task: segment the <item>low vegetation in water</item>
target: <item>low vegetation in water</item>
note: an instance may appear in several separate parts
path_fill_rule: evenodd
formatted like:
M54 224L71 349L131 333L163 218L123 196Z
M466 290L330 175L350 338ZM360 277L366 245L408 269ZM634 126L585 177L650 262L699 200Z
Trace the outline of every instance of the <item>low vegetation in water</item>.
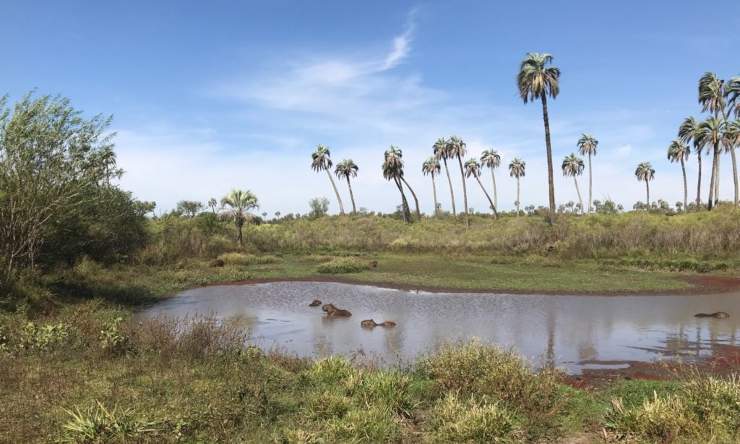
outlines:
M672 382L627 381L588 391L570 388L557 370L533 370L527 362L514 353L478 342L449 344L411 366L381 369L369 363L335 357L315 360L294 358L274 350L262 350L249 345L249 338L237 320L221 322L201 317L185 323L166 319L132 320L127 312L97 299L29 320L27 313L5 314L0 317L0 416L0 441L128 442L241 441L259 442L550 442L575 436L644 442L664 442L679 438L695 442L731 442L740 437L740 383L736 377L721 378L692 374Z

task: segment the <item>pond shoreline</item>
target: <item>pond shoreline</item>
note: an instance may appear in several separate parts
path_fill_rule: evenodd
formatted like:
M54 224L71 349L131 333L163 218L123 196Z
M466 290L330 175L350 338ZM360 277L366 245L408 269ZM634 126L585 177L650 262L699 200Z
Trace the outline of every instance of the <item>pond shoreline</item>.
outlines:
M521 295L528 294L547 295L602 296L627 296L646 295L663 296L686 295L701 295L740 292L740 277L708 275L685 275L676 278L688 282L691 286L686 288L678 289L643 290L603 290L595 291L571 289L566 290L538 289L473 288L423 286L383 281L377 281L337 276L314 276L301 277L283 277L255 278L232 281L213 282L191 288L199 288L215 286L232 286L282 282L316 282L361 285L415 292L466 294L480 294L484 293Z

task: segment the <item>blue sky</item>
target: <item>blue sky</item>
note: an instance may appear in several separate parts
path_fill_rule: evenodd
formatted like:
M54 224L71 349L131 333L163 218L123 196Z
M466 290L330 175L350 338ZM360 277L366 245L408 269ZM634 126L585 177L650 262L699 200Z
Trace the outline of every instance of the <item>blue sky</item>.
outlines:
M359 206L389 212L399 203L395 188L380 176L381 153L392 143L404 149L407 178L416 189L425 211L432 210L430 180L419 173L436 137L458 134L467 142L472 157L489 147L501 150L506 165L515 155L527 161L527 174L522 183L522 204L546 204L546 187L543 128L539 103L524 105L516 94L515 77L519 63L527 51L551 52L562 71L561 94L550 106L555 163L574 150L580 132L592 132L601 142L594 164L594 199L613 198L629 207L644 196L644 187L633 178L635 164L650 160L657 171L653 195L674 202L682 198L680 168L665 161L665 151L681 120L688 115L701 116L695 93L700 74L712 70L722 77L740 74L740 2L715 0L708 8L698 1L546 2L437 1L419 2L279 1L255 2L220 1L98 2L11 1L0 4L0 40L4 42L0 89L15 99L28 90L68 96L84 112L113 114L119 162L127 172L121 184L142 199L157 201L160 209L171 208L177 200L218 198L234 187L250 188L259 196L263 212L306 212L309 197L333 195L325 175L310 171L310 153L318 142L331 146L333 159L353 158L361 169L354 189ZM497 172L500 207L513 207L515 184L504 167ZM572 181L556 171L556 197L559 202L577 199ZM722 198L732 197L730 163L728 155L722 160ZM468 186L472 208L485 209L484 197L473 181ZM438 182L442 205L449 209L448 191ZM689 183L696 181L695 158L689 162ZM345 185L339 184L345 202L349 199ZM461 195L459 173L452 178ZM585 192L586 176L579 179Z

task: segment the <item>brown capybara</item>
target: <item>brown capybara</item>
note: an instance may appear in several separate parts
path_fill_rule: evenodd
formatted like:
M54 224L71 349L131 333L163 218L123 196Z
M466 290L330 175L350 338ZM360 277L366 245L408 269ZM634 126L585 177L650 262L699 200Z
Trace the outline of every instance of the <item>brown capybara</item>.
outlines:
M396 322L392 321L384 321L384 322L379 325L381 325L385 327L394 327L397 325Z
M320 300L316 299L315 299L308 305L311 307L316 307L321 305L323 303Z
M396 323L393 321L387 321L380 323L378 323L371 319L367 319L369 320L365 320L361 321L361 327L366 328L373 328L378 326L383 327L395 327Z
M322 310L326 312L328 317L349 317L352 315L350 311L338 308L332 304L326 304L322 306Z
M721 312L705 313L699 313L695 314L695 317L700 318L706 318L725 319L730 317L730 316L727 312L723 312L719 311Z

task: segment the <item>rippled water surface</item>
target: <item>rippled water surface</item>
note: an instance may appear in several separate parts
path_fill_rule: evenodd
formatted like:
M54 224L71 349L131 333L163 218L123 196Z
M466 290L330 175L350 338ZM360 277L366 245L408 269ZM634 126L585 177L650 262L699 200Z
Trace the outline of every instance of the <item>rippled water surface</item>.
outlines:
M203 315L221 318L240 317L250 330L254 343L263 347L276 346L282 350L302 356L319 357L336 354L350 356L363 355L378 359L387 364L410 361L445 342L477 337L483 341L513 348L537 364L553 363L575 373L585 368L622 366L631 361L652 361L658 359L680 357L684 360L710 355L714 347L721 344L735 344L740 327L740 294L656 296L589 296L515 295L413 292L367 286L332 283L302 282L279 282L250 285L205 287L187 291L138 313L142 317L161 316L187 318ZM353 317L327 320L320 307L311 308L307 305L314 297L352 311ZM392 320L399 324L394 328L361 329L359 321L371 318L379 321ZM730 319L696 319L694 313L724 311L731 314Z

